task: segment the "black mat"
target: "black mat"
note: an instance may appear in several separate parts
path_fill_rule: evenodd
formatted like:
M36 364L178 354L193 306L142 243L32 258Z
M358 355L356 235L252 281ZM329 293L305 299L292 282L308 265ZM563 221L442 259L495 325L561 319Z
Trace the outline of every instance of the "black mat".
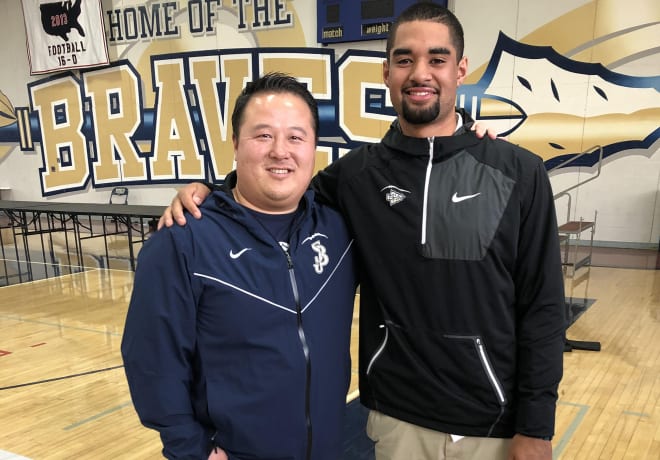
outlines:
M566 307L568 323L569 327L585 312L592 306L596 299L582 298L566 298Z
M566 298L566 307L568 323L568 328L589 308L592 306L595 301L594 299L584 298L574 299L576 298ZM571 352L575 350L592 351L600 351L601 347L600 342L591 340L583 340L583 337L577 338L572 335L570 330L567 330L566 342L564 348L564 352Z

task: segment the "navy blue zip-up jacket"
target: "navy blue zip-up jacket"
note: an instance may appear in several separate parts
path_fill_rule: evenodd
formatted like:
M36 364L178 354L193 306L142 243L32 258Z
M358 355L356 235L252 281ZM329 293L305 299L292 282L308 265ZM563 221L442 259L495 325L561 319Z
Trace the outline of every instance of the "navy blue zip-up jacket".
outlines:
M314 202L314 193L308 190L303 199L304 210L294 227L287 251L225 190L216 192L202 204L203 219L189 219L185 227L175 226L157 231L141 248L121 349L133 403L143 424L160 432L164 456L171 459L206 459L213 444L227 451L230 459L335 460L341 457L343 416L350 377L350 333L356 282L351 239L338 212Z
M312 184L319 195L341 210L355 237L363 269L360 288L360 399L367 407L420 426L456 435L510 437L517 433L538 437L553 436L558 384L561 378L566 325L563 281L553 195L542 159L509 142L479 138L462 128L453 136L430 138L406 137L395 122L380 143L355 149L318 174Z

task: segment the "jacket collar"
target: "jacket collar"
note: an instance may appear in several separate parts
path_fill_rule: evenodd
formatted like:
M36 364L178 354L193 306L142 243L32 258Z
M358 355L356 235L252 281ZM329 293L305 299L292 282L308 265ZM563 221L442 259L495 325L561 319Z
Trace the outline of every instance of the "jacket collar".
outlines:
M457 112L463 120L462 124L452 136L437 136L433 138L417 138L408 136L402 133L398 120L394 120L382 141L389 148L402 153L414 156L420 156L427 157L429 152L429 141L433 139L433 152L434 158L450 155L464 148L477 143L480 141L470 129L474 122L467 112L462 109L457 109Z

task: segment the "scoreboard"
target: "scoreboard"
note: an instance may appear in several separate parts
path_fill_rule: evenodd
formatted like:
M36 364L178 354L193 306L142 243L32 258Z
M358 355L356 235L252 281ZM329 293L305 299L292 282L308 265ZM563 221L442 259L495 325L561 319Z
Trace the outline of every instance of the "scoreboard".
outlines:
M396 17L409 6L417 2L417 0L317 0L317 41L323 44L343 42L382 39L387 37L391 26ZM434 2L447 7L447 0L435 0Z

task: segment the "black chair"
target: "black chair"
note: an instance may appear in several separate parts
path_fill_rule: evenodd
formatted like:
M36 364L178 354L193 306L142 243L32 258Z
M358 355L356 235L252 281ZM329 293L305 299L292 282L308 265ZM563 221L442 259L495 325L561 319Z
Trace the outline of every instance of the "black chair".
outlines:
M127 204L128 196L128 187L114 187L111 192L109 200L109 204Z

